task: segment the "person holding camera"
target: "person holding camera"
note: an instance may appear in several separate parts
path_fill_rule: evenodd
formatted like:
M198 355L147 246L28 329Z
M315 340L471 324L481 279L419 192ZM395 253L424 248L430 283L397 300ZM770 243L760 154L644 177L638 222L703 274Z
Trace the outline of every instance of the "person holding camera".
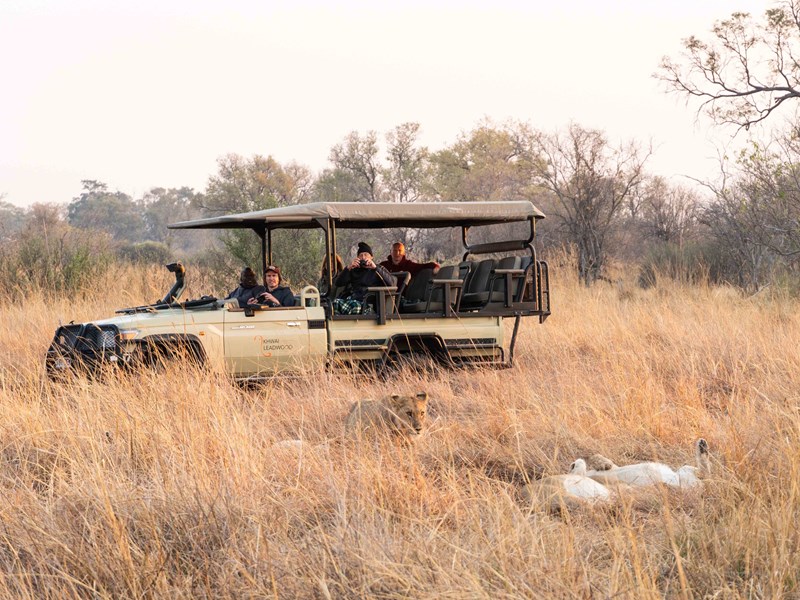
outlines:
M396 283L393 277L385 267L376 264L373 259L373 253L371 247L366 242L359 242L356 256L353 260L339 275L333 284L344 289L333 303L334 312L341 314L361 314L367 306L368 287L395 287Z
M293 293L288 286L281 286L282 278L280 268L271 265L266 268L265 273L266 290L258 295L255 299L251 299L248 304L259 304L274 308L279 306L290 307L295 306L295 298Z

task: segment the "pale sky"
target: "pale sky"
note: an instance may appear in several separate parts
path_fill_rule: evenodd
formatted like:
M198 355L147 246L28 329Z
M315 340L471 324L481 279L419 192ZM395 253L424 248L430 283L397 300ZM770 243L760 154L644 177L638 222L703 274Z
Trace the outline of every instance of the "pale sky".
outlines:
M709 179L718 169L715 150L733 134L696 119L696 106L666 92L652 76L663 55L677 56L683 38L693 34L705 36L714 22L739 10L761 15L772 3L754 0L547 0L348 2L237 0L0 0L0 196L21 207L36 202L68 202L81 192L81 179L96 179L137 198L151 187L190 186L202 192L221 155L271 155L281 162L296 161L317 172L326 167L330 148L351 131L384 133L408 120L421 123L421 142L434 151L451 144L486 117L499 123L512 118L549 132L563 129L571 122L606 131L611 140L654 141L649 171L681 181L680 174Z

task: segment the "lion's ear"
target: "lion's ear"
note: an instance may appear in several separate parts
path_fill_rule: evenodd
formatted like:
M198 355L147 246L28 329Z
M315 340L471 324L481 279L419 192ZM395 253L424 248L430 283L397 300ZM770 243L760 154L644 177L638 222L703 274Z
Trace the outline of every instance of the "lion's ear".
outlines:
M396 407L403 403L400 401L402 400L402 396L397 394L392 394L390 397L390 403L392 407Z
M428 398L428 396L427 392L423 391L416 394L416 397L424 402L427 402Z

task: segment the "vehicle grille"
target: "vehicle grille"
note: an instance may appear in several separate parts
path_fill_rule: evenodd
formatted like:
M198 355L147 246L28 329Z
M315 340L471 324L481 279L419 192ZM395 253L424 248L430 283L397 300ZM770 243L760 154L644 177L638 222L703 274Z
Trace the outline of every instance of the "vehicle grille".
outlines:
M116 340L117 328L113 326L107 326L99 327L90 324L85 326L81 341L83 345L93 350L113 350L116 346Z

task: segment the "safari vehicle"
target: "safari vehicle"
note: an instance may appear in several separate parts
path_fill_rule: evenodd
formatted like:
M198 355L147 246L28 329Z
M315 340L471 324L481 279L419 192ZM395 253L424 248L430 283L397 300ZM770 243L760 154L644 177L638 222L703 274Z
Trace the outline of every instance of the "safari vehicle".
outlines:
M52 377L78 369L93 371L107 366L135 368L162 360L189 358L204 364L218 365L236 380L252 380L315 367L370 364L380 371L392 362L423 355L448 363L482 363L499 366L511 366L521 317L536 317L542 322L551 314L548 266L538 258L533 244L537 221L545 216L528 201L505 202L381 203L314 203L170 224L171 229L250 228L260 236L262 275L272 260L272 235L275 230L319 228L323 234L328 264L335 264L338 231L345 229L412 228L460 228L464 254L460 263L442 267L435 276L429 269L410 279L407 273L396 273L397 286L369 288L375 296L375 310L371 314L335 315L331 307L336 292L331 274L326 282L330 295L322 295L315 285L301 289L295 307L268 308L257 305L241 309L235 301L225 302L211 296L180 302L185 285L185 270L179 262L166 267L175 273L176 283L159 303L116 310L117 317L58 327L46 358L47 371ZM474 227L517 222L523 238L471 244L469 232ZM515 319L510 341L505 344L505 319Z

